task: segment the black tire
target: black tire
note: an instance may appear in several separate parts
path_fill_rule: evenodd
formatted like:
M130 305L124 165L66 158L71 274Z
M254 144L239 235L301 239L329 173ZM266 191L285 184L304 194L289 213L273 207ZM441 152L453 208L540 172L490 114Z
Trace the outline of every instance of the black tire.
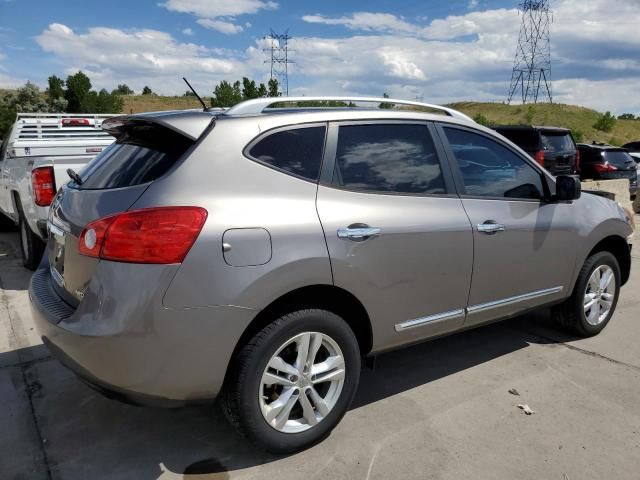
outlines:
M31 229L21 213L19 220L20 249L24 267L33 271L38 267L44 252L45 244Z
M328 311L316 309L309 309L292 312L279 318L256 334L240 351L231 365L220 402L226 416L241 434L263 450L281 454L292 453L310 447L326 437L339 422L347 411L356 393L360 372L360 353L357 340L351 328L338 316ZM285 433L277 430L269 424L263 415L258 401L261 385L262 375L270 359L282 345L297 335L305 332L317 332L327 335L336 342L342 352L345 363L345 375L342 390L333 408L320 422L304 431L297 433Z
M587 259L578 276L572 296L559 306L554 308L554 314L558 322L564 329L573 334L583 337L591 337L598 334L604 329L611 319L615 311L620 293L621 277L619 265L614 255L608 252L598 252ZM597 325L593 325L587 321L586 315L584 309L584 298L589 280L593 272L598 268L605 265L608 266L614 271L615 285L615 291L612 305L606 318Z

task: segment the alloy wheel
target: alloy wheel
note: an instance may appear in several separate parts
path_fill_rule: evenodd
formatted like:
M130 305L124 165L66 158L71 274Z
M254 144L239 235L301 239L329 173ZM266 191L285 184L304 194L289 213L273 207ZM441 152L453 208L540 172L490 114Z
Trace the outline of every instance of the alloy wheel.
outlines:
M584 313L586 321L591 325L596 326L606 320L611 310L615 296L616 290L616 281L613 269L607 265L601 265L594 270L591 275L587 284L584 296Z

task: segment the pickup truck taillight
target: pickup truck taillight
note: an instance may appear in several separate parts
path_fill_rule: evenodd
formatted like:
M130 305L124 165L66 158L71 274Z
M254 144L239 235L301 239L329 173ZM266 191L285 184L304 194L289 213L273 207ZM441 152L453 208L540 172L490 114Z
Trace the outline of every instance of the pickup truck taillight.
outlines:
M616 166L612 165L608 162L603 163L605 164L595 164L594 166L595 170L599 173L604 173L617 171L618 169Z
M576 150L576 154L575 158L576 164L575 170L576 168L576 173L579 173L581 169L581 155L579 150Z
M540 165L543 167L544 167L545 161L545 154L544 150L541 150L537 152L535 156L535 161Z
M199 207L157 207L124 212L99 219L85 226L79 237L79 252L83 255L114 261L131 263L164 264L181 263L184 259L198 236L207 218L207 210Z
M56 189L54 175L54 169L50 166L45 167L40 167L33 169L31 174L32 188L36 205L41 206L49 206L53 200L56 193Z

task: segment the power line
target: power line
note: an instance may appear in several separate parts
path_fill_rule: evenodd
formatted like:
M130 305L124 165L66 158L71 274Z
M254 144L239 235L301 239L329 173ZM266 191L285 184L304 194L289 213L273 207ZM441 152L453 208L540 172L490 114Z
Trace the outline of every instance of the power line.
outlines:
M267 54L268 58L264 63L270 63L270 78L277 80L283 95L288 97L288 64L296 63L288 57L291 51L288 47L288 42L292 39L287 30L283 34L278 34L271 30L270 34L264 38L270 42L270 46L262 50Z
M509 105L516 94L520 96L523 103L531 102L536 104L541 96L546 101L553 103L551 77L550 25L553 21L549 0L525 0L519 4L522 15L522 20L515 59L513 67L508 100Z

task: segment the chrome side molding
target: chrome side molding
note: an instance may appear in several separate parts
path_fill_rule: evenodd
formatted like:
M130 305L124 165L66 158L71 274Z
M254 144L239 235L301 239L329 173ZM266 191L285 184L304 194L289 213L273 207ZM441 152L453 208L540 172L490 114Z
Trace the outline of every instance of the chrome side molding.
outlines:
M395 325L395 332L401 332L410 329L422 326L426 324L435 323L443 321L463 318L465 315L465 309L459 309L416 319L406 321Z
M472 306L462 309L458 309L429 316L405 321L395 325L395 331L399 333L409 329L415 328L429 324L445 321L463 318L467 315L471 315L477 313L514 304L521 302L559 293L563 291L564 287L561 286L532 292L525 294L485 303Z

